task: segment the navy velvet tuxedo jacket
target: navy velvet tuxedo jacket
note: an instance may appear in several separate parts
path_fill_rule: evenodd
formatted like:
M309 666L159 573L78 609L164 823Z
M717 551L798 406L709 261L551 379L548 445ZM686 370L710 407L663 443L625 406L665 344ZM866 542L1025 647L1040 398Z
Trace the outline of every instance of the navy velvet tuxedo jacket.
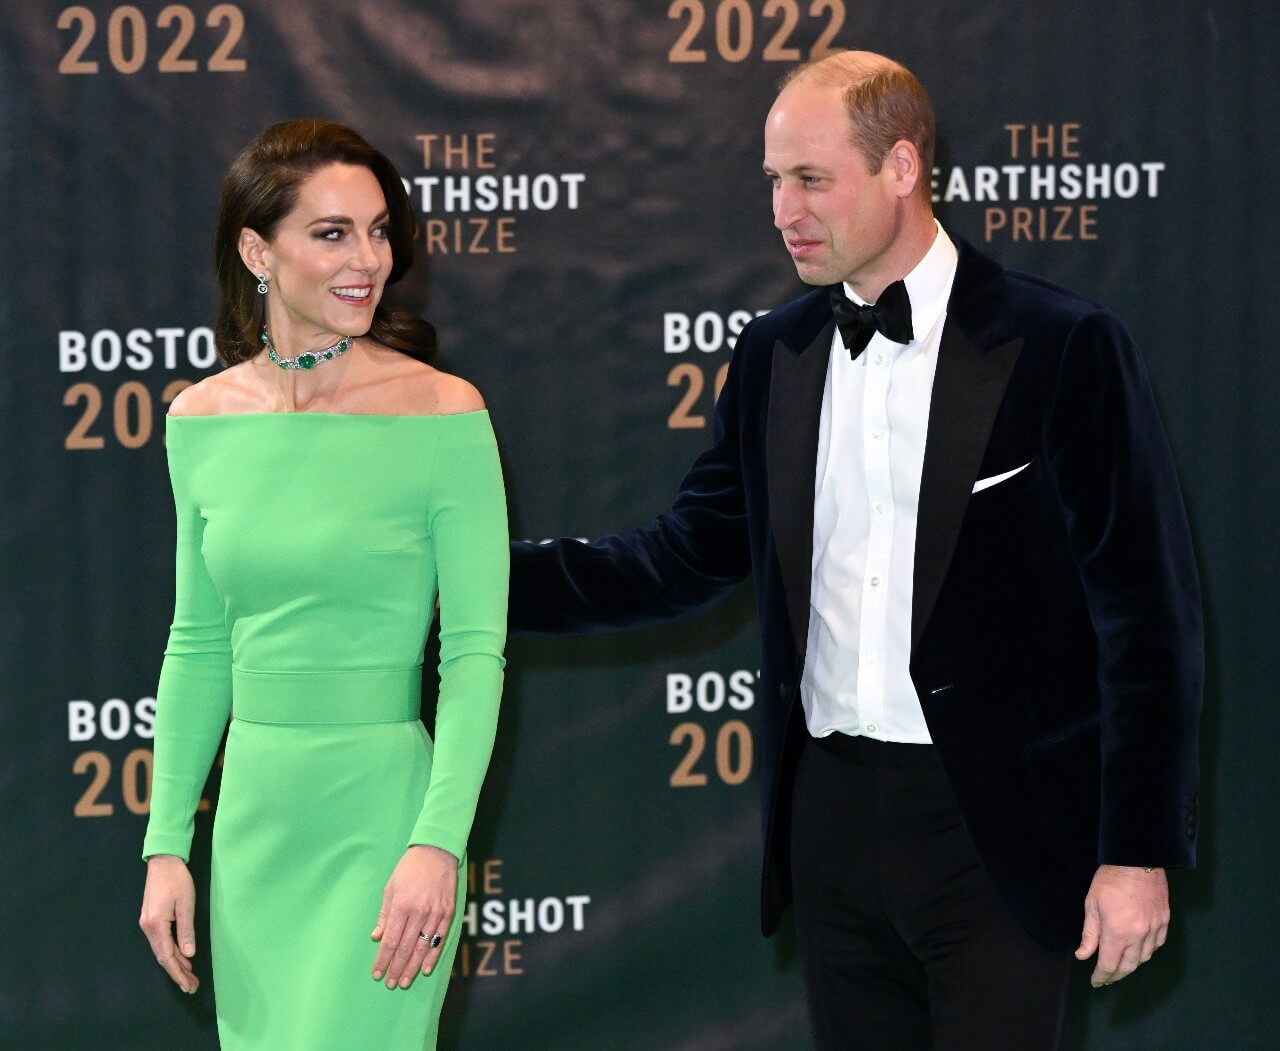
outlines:
M1080 939L1085 895L1098 864L1191 867L1197 838L1197 731L1203 680L1203 647L1198 578L1176 474L1143 366L1127 333L1111 314L1077 295L1003 268L958 238L959 260L940 345L922 473L914 577L911 672L931 734L976 849L1017 918L1047 948L1072 949ZM819 415L833 332L828 291L818 289L751 322L739 337L715 415L713 443L686 474L672 508L647 527L596 541L513 545L510 621L513 632L592 632L686 616L752 574L762 637L758 767L764 803L763 929L771 934L790 898L788 826L791 782L804 724L798 693L807 639ZM1019 474L974 494L974 482L1026 465Z

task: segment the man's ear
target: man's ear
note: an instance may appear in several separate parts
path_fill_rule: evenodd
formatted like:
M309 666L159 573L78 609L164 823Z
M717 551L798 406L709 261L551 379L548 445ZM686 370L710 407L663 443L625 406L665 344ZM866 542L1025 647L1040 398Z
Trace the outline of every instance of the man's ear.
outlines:
M895 193L902 198L910 197L916 190L924 176L923 167L919 154L914 144L907 140L899 139L891 148L885 163L890 169L894 184Z

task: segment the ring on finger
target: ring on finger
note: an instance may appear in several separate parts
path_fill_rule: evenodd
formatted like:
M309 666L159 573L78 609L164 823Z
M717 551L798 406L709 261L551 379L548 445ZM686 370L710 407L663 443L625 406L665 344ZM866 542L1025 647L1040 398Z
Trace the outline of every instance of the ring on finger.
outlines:
M418 937L423 940L428 942L429 948L434 949L439 947L443 940L441 933L437 932L429 936L425 933L420 933Z

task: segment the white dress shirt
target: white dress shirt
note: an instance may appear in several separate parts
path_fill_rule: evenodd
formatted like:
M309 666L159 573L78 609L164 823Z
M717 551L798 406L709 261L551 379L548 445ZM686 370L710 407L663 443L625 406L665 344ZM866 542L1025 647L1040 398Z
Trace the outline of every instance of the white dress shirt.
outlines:
M933 246L905 279L912 315L913 341L897 345L877 331L857 361L851 361L838 330L834 335L821 410L815 485L812 575L806 663L801 682L801 698L810 734L819 737L838 732L903 743L929 743L930 737L909 671L914 564L919 494L931 398L942 329L957 262L957 249L939 224ZM845 291L855 303L864 303L846 284Z

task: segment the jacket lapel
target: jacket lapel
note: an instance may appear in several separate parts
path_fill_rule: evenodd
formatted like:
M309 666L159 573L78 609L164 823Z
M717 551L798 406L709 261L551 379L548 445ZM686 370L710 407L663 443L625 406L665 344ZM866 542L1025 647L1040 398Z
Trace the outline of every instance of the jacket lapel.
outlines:
M912 604L912 649L914 653L942 587L953 554L969 499L1009 380L1023 345L1023 339L1003 326L1003 270L957 237L960 259L941 339L931 401L918 508Z
M773 349L766 440L770 519L797 653L804 657L810 604L815 478L821 406L834 330L829 308L824 301L817 331L805 342L813 324L800 326L793 336L801 345L799 351L783 338L776 341Z

